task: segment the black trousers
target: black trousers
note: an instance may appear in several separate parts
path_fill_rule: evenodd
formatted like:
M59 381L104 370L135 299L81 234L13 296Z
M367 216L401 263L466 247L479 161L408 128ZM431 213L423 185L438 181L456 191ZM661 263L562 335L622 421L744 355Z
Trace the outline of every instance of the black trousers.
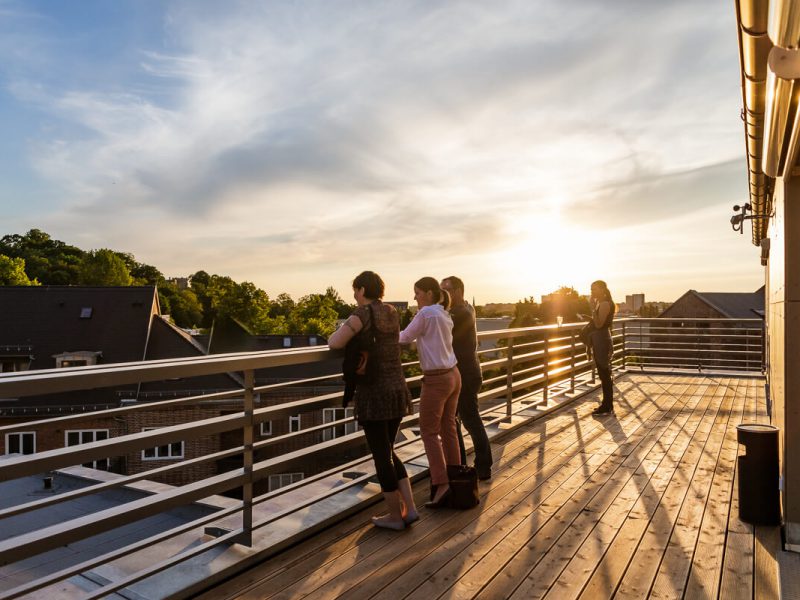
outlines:
M606 410L613 408L613 387L611 371L611 359L613 351L611 336L609 329L603 329L592 332L591 336L592 346L594 359L598 374L601 381L602 394L603 396L600 408Z
M383 492L390 492L398 490L398 481L408 477L403 463L392 450L399 427L402 418L387 420L364 421L358 423L364 431L368 446L372 454L379 483Z
M473 442L475 455L475 467L480 475L489 473L493 462L490 445L479 410L478 401L478 394L482 382L480 376L470 375L462 372L462 386L458 401L458 416L460 421L464 426L471 437ZM462 464L466 464L466 452L461 428L459 425L457 432Z

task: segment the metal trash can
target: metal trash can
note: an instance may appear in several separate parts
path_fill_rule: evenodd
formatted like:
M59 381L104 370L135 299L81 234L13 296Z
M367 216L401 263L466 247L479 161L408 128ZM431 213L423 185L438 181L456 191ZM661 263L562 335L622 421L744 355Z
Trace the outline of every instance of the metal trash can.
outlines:
M739 515L741 520L754 525L780 525L779 456L779 430L776 426L761 424L739 424L737 428L737 442L745 446L746 453L738 457L739 478L738 483Z

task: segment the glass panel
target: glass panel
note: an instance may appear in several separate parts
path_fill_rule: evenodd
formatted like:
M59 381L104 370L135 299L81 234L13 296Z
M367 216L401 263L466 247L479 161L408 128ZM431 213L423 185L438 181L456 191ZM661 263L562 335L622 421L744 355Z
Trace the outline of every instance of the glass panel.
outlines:
M100 430L96 432L96 434L95 439L98 441L107 439L108 437L108 432L104 430Z
M23 435L22 446L23 454L34 454L34 443L35 437L33 433L27 433Z
M156 454L156 449L154 448L149 448L144 450L144 457L147 458L155 458Z
M183 452L183 443L181 442L171 443L171 452L170 456L174 457L178 457L182 456Z
M167 445L162 445L157 448L157 456L162 457L168 457L169 455L169 446Z
M20 434L11 434L7 437L8 443L7 453L12 454L20 452Z
M80 442L80 432L74 431L68 431L67 434L67 445L70 446L78 445Z
M81 433L81 443L90 443L94 441L94 432L92 431L84 431L82 432Z

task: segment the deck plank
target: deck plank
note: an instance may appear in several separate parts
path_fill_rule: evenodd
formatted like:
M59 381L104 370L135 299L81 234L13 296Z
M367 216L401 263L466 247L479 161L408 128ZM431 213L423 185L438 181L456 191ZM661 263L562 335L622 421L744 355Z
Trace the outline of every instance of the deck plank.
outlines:
M375 588L385 586L388 572L394 567L406 567L405 576L391 584L392 598L420 594L416 587L431 577L435 577L435 570L448 551L441 547L449 542L451 548L459 542L474 538L476 529L488 529L480 522L474 522L481 517L481 512L467 511L454 521L454 526L439 531L424 541L424 547L418 550L395 545L385 553L371 556L365 562L358 565L357 572L348 573L318 590L314 595L321 598L334 597L348 587L358 582L358 589L347 594L362 597ZM589 476L597 466L585 465L588 455L581 449L604 432L592 419L583 419L579 417L576 421L576 435L570 435L553 448L552 458L545 463L546 468L534 478L528 477L515 485L513 497L506 500L498 507L498 511L490 510L486 515L491 522L500 514L511 512L511 518L518 521L539 507L532 517L538 520L546 518L546 512L540 507L550 494L558 492L567 485L565 477L575 467L582 469L585 476ZM502 532L507 524L508 517L504 523L489 527ZM515 510L520 502L520 493L524 499L525 511ZM591 410L592 406L582 406L579 413L584 416ZM546 439L543 448L546 456L552 440ZM424 567L413 568L419 561L421 557L425 557ZM574 409L565 414L565 418L574 418ZM458 535L462 529L466 531L466 535ZM569 465L560 476L565 464ZM487 502L482 510L487 512ZM578 459L578 464L569 461ZM572 485L579 485L573 479ZM549 481L554 475L557 479Z
M618 443L614 443L614 434L609 430L606 443L592 449L609 456L608 464L572 497L551 508L554 517L537 530L532 529L517 531L517 539L510 537L503 541L502 547L507 549L511 558L506 562L499 560L497 549L493 549L491 555L483 560L458 582L448 597L453 598L471 597L474 593L480 592L478 597L487 598L509 597L530 571L548 551L559 537L579 515L595 515L612 501L627 479L635 470L648 448L657 442L659 435L653 435L647 421L643 421L639 429L631 432ZM667 427L670 421L662 418L665 413L653 405L654 423L659 430ZM616 423L624 427L628 418ZM627 449L615 454L623 445ZM641 420L634 417L634 422Z
M710 491L712 478L722 445L722 440L730 417L736 386L726 383L724 387L724 396L718 419L708 433L708 440L699 462L692 471L688 464L682 472L689 472L690 481L688 492L681 507L660 566L650 593L651 598L673 599L682 597L691 567L700 527Z
M614 540L622 524L620 517L624 518L636 497L623 499L620 508L620 516L612 515L613 519L601 519L602 526L593 531L566 569L562 572L559 580L561 584L546 597L555 599L574 598L579 595ZM708 435L706 428L711 432L721 420L728 421L724 403L718 408L712 405L711 410L706 410L691 438L685 451L678 450L682 455L679 461L671 461L668 452L661 473L668 480L661 479L651 484L652 489L646 490L654 497L660 498L681 464L688 465L702 463L703 452L707 446ZM631 490L634 495L648 485L647 477L643 476L639 486Z
M654 436L653 444L643 449L646 455L627 482L620 495L614 498L609 511L604 513L605 505L593 503L589 510L582 513L572 524L569 530L553 543L552 548L547 555L528 575L526 579L515 592L514 597L541 597L549 591L566 565L570 563L596 527L601 528L593 534L601 537L610 533L611 523L621 524L628 507L635 501L637 481L642 482L642 475L652 471L659 463L666 450L686 427L686 423L700 402L710 402L710 396L706 397L700 390L689 388L684 393L681 403L671 421L664 421L669 425L666 429L655 427L652 432ZM650 477L646 474L644 480Z
M736 423L766 419L762 379L645 373L625 375L615 381L618 390L617 419L595 419L589 414L600 391L515 431L491 445L497 464L491 484L481 484L481 506L469 511L421 511L421 521L402 533L373 529L368 519L377 509L366 510L200 596L201 600L327 598L367 599L438 598L450 600L512 598L725 598L778 598L779 588L777 561L780 541L777 528L754 528L738 520ZM427 494L427 479L414 484L415 496L420 502Z
M738 466L734 471L734 478L727 527L728 532L725 547L721 577L719 598L735 600L744 600L753 598L754 542L754 531L752 525L739 520L738 497ZM744 402L745 406L741 422L754 422L757 412L757 388L749 381L746 389Z
M320 567L314 556L309 558L305 569L302 563L293 569L248 590L241 598L296 598L313 592L315 597L335 597L358 583L372 572L378 571L398 555L417 556L408 550L428 537L423 544L434 548L437 538L448 539L452 534L449 528L439 529L449 520L458 519L460 515L451 511L433 513L422 511L423 519L399 539L396 533L368 528L375 539L353 547ZM502 457L509 460L499 466L508 477L496 477L497 483L493 483L489 498L483 500L484 509L497 499L519 487L520 481L530 479L537 484L559 471L562 463L556 460L561 452L576 447L576 438L592 439L592 429L598 429L593 423L566 414L554 422L537 424L531 431L520 434L511 446L518 449L520 453ZM462 513L460 519L473 520L471 513ZM440 530L439 535L429 539L429 533ZM587 412L592 408L584 405L580 411ZM540 440L548 440L547 444L536 445ZM538 472L541 467L546 469L544 475ZM576 425L584 428L576 431Z
M723 446L712 481L711 488L701 525L684 597L690 599L716 598L719 594L722 568L728 524L730 517L731 500L734 492L733 484L738 448L736 425L740 424L746 407L749 387L743 384L739 399L732 411L731 419L725 432Z
M649 483L630 512L625 523L589 579L580 596L585 599L604 598L612 597L637 549L643 535L668 489L680 462L687 452L692 452L689 447L693 437L689 436L690 431L686 429L681 437L676 435ZM665 439L662 443L667 443L670 439ZM688 413L683 420L688 420Z
M648 595L657 575L682 506L690 490L691 478L686 475L697 466L696 457L692 454L680 458L673 477L658 506L649 521L633 557L618 586L615 598L626 599L641 598ZM721 402L725 391L723 385L715 388L714 397ZM709 431L705 427L699 430L700 435L708 435Z

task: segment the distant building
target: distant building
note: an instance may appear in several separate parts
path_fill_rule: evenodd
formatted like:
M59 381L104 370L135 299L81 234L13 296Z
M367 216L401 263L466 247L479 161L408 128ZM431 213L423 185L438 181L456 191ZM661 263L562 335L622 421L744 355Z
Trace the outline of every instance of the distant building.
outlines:
M167 279L168 283L174 284L179 290L183 290L189 288L192 280L192 275L187 277L175 277Z
M627 311L634 314L638 314L645 302L645 293L634 294L626 295L625 303Z
M408 310L410 304L406 301L385 301L385 303L394 306L399 312L403 311Z
M0 352L4 371L37 370L196 356L205 352L186 334L161 316L155 287L0 286ZM191 396L198 392L231 390L242 386L237 374L224 374L53 394L4 399L0 405L0 424L7 425L39 419L45 416L81 413L152 400ZM144 410L119 418L99 416L60 428L32 427L23 432L6 433L0 440L1 453L33 453L101 440L148 428L168 426L192 420L220 416L219 407L187 406L164 411L154 406L153 410ZM93 462L86 466L128 474L220 450L219 439L187 441ZM188 481L171 478L165 482L180 484ZM196 474L204 477L216 474L210 464L211 472Z
M0 367L6 372L178 358L232 352L269 350L326 345L328 340L318 335L252 335L235 320L216 324L210 335L193 337L161 316L156 287L0 286ZM58 429L33 427L0 436L0 454L22 453L28 454L106 439L135 432L220 416L241 410L241 398L187 404L165 410L159 407L160 401L242 388L243 382L239 372L64 393L4 399L0 403L0 425L12 425L52 415L72 414L144 403L148 408L127 413L120 418L97 416ZM188 440L98 461L85 466L125 474L133 474L159 466L202 456L241 444L241 429L195 440ZM260 393L257 402L262 407L340 391L341 358L256 371L256 385L317 378L326 375L338 376ZM351 416L352 409L331 406L259 424L255 440L263 440ZM236 457L177 471L153 479L174 485L182 485L238 466ZM353 431L356 425L352 423L298 437L259 452L259 460ZM325 470L324 460L314 464L302 464L293 472L271 476L259 493Z
M765 288L763 286L754 292L725 293L713 292L698 292L694 290L689 290L658 316L662 318L763 318L764 314Z

